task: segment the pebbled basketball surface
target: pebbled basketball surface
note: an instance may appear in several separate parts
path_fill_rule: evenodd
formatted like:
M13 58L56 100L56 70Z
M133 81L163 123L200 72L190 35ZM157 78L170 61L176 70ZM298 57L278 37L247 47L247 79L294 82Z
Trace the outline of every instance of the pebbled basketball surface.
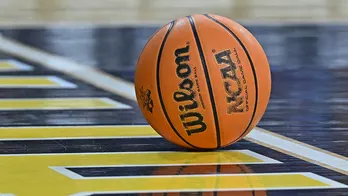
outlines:
M267 106L271 88L271 80L269 66L266 56L261 46L251 33L240 25L222 16L204 14L206 15L194 15L181 18L171 22L161 28L151 37L140 55L135 76L135 85L138 102L145 118L156 131L169 141L181 146L198 149L215 149L229 145L243 138L260 120ZM151 99L151 104L146 103Z

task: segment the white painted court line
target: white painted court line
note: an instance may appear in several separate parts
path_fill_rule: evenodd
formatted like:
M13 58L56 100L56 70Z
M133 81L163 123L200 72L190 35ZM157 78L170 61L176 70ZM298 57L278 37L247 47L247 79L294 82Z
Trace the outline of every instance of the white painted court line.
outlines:
M129 99L133 99L135 96L135 92L133 88L133 84L127 81L120 78L115 77L111 75L86 65L82 65L58 56L53 55L31 47L23 45L17 42L8 39L0 36L0 51L34 62L53 70L65 73L65 74L70 75L85 82L96 86L110 92L120 95Z
M59 167L52 166L48 167L56 172L61 174L71 179L83 179L84 177L68 169L66 168L68 167L57 166Z
M301 142L273 133L263 129L258 128L254 128L245 138L245 139L273 149L293 156L325 167L344 174L348 175L348 158L340 155L335 154Z
M52 69L66 73L103 89L125 97L132 100L136 101L134 86L131 82L128 82L110 75L104 73L98 70L77 64L61 57L55 56L39 50L2 37L0 37L0 50L4 52L30 60ZM290 155L300 159L308 161L330 169L348 175L348 162L346 158L331 152L325 151L316 147L301 143L286 137L277 137L269 131L261 131L261 129L255 128L245 139ZM84 74L80 74L82 70Z

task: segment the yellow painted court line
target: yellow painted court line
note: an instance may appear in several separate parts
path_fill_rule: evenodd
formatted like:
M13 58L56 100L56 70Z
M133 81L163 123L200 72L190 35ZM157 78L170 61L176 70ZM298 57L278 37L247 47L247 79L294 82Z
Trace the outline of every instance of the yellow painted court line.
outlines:
M46 164L52 167L57 167L57 163L61 167L69 166L69 168L78 167L121 167L152 166L168 166L201 165L208 165L253 164L280 164L281 162L267 157L249 150L229 150L227 151L201 152L189 152L167 151L157 151L135 152L115 152L107 153L109 152L93 153L74 153L40 154L0 154L0 161L5 164L10 162L7 160L26 159L28 164L34 161L38 161L42 164Z
M150 126L146 125L129 126L121 125L117 125L113 126L58 126L36 127L6 127L0 128L0 141L13 140L42 140L65 139L111 138L149 138L160 137ZM346 174L348 169L348 161L346 157L322 150L307 144L302 144L295 140L289 138L288 140L277 134L272 133L268 133L268 131L257 128L255 128L245 139L276 150L302 159L307 161L312 162L335 171ZM301 153L297 151L301 149Z
M64 139L69 139L108 138L138 138L161 137L150 126L146 125L142 125L136 126L132 125L128 126L124 125L118 125L98 126L92 125L94 126L53 126L31 127L4 127L0 128L0 141L13 140L35 140L33 139L41 140Z
M61 77L53 76L0 76L0 88L74 88L78 87L74 84L60 78Z
M347 188L347 186L337 182L312 173L307 173L267 173L235 174L223 174L201 175L186 175L156 176L143 176L139 177L133 176L129 177L93 178L86 178L83 180L77 180L76 183L80 183L91 189L98 189L98 187L92 180L103 180L105 188L114 190L115 191L103 192L89 192L74 194L74 196L90 195L93 193L134 193L157 192L178 192L201 191L238 191L261 190L289 190L308 189L341 188ZM117 186L118 184L122 184L122 186ZM110 187L113 183L114 187Z
M67 109L71 110L84 109L127 109L131 108L131 107L122 103L113 100L108 98L33 98L29 99L19 98L17 99L0 99L0 110L62 110Z
M238 173L228 174L203 174L177 175L175 171L169 170L164 166L175 166L179 165L186 169L191 165L210 165L214 166L222 164L238 164L242 162L254 164L266 161L254 156L250 156L251 151L243 150L233 150L231 151L203 152L141 152L85 153L33 154L4 154L0 155L0 189L16 195L68 195L86 192L146 192L167 191L171 192L178 191L186 191L235 190L261 190L331 188L346 188L347 186L338 182L310 173L244 173L244 169L238 170L232 170ZM155 166L153 171L149 175L115 176L102 176L86 177L67 168L114 167L135 167L140 166ZM168 174L160 175L161 171ZM18 184L22 185L18 190Z
M33 70L33 67L30 66L15 60L0 60L0 72L18 71L28 71Z
M38 63L46 67L68 74L105 90L125 97L132 100L136 101L134 86L131 82L125 81L119 78L116 78L99 70L93 69L70 61L64 58L52 55L32 47L26 46L17 42L0 36L0 51ZM298 142L294 142L290 138L284 137L276 137L269 131L260 131L260 129L255 129L245 138L248 140L257 143L266 147L271 148L306 161L308 161L344 174L348 175L348 161L341 156L334 153L328 153L321 149L312 147L311 145L304 145ZM87 74L79 74L82 69Z
M106 138L148 138L161 137L150 126L146 125L128 126L124 125L111 125L107 126L57 126L35 127L6 127L0 128L0 141L13 140L35 140L70 139ZM332 169L341 173L347 173L348 162L346 157L322 150L312 146L297 141L292 139L287 139L280 135L257 128L255 128L245 139L259 144L308 161L313 162L322 166ZM305 148L301 152L301 157L298 151L301 147ZM270 137L274 139L270 142ZM313 157L314 154L317 157ZM315 159L320 159L319 161Z

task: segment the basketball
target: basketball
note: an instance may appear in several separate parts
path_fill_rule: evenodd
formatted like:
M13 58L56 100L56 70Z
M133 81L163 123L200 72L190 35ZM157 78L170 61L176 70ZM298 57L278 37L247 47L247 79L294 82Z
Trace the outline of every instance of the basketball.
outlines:
M177 19L163 26L153 34L146 44L138 59L134 81L137 101L144 117L157 133L167 140L175 144L186 148L202 150L217 149L228 146L240 140L250 132L258 123L266 110L269 101L271 89L271 78L270 67L266 55L257 39L246 29L236 22L225 17L211 14L201 15L197 14Z

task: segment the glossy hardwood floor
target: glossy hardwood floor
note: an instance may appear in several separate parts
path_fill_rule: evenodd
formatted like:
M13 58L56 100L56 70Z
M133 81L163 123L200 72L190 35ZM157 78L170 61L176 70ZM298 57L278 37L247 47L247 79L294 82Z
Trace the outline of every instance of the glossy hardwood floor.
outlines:
M235 195L247 196L282 195L342 196L348 194L348 90L348 26L343 24L323 23L309 23L325 18L344 20L346 4L342 1L321 1L315 4L311 0L298 9L299 16L287 11L293 8L284 1L275 4L265 0L263 5L254 1L201 1L200 7L195 2L186 10L168 1L103 1L98 3L94 1L0 1L2 11L0 49L0 195L31 195L35 196L90 195ZM269 59L272 71L272 93L270 103L263 118L256 129L242 141L216 152L191 152L173 145L163 139L148 126L131 94L135 64L142 49L148 39L164 21L195 10L199 11L216 12L244 20L257 21L255 13L263 13L262 24L244 24L262 44ZM23 45L10 44L7 39L13 40ZM67 22L77 24L64 26L56 25ZM283 15L284 23L274 19ZM283 12L275 12L277 6L283 8ZM268 18L278 23L266 24ZM20 20L18 25L13 23L15 19ZM312 12L307 11L307 7L313 7ZM302 21L301 24L285 22ZM264 13L268 8L273 13ZM88 77L93 72L95 77ZM302 23L307 17L306 24Z

